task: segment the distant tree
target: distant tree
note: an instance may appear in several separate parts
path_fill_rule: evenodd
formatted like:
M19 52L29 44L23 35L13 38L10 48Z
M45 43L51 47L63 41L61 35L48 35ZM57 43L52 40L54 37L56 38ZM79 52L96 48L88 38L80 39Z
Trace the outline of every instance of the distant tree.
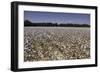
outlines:
M24 22L24 26L48 26L55 27L53 26L60 27L90 27L90 25L88 24L79 24L67 23L60 23L58 26L58 23L33 23L28 20L25 20Z
M30 21L26 20L24 22L24 26L32 26L32 23Z

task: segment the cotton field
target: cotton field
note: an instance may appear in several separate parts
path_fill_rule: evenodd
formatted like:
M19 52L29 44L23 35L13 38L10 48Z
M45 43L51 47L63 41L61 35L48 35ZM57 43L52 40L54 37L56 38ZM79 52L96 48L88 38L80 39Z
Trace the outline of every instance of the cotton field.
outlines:
M83 27L84 28L78 27L24 27L24 60L25 62L40 61L57 60L70 60L85 59L89 59L90 57L90 29L88 26L87 28Z

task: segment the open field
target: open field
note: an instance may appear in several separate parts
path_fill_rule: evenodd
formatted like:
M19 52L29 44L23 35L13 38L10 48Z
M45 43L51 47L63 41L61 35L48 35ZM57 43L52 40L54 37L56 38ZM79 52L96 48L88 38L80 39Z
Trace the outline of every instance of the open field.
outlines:
M73 60L80 59L89 59L90 57L90 28L88 27L86 28L82 27L84 28L78 27L24 27L24 60L25 62L29 61L30 62L35 61L39 61L56 60L71 60L75 59Z

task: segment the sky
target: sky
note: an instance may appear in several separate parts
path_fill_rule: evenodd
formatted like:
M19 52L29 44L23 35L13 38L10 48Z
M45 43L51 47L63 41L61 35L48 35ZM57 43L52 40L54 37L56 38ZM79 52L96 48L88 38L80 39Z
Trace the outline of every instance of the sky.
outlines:
M32 11L24 11L24 20L28 20L34 23L59 23L57 24L64 23L68 23L81 24L90 24L90 14L76 13L67 13L53 12L46 12Z

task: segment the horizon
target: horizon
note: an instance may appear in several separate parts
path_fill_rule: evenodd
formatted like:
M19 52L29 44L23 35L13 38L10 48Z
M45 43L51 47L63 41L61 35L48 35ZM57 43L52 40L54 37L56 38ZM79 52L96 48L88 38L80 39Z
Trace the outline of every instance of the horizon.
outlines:
M58 23L46 22L32 22L28 20L24 20L25 23L25 21L29 21L29 22L34 24L35 23L47 23L56 24L60 25L61 24L77 24L75 23ZM83 24L78 24L81 25ZM89 25L88 23L87 25Z

